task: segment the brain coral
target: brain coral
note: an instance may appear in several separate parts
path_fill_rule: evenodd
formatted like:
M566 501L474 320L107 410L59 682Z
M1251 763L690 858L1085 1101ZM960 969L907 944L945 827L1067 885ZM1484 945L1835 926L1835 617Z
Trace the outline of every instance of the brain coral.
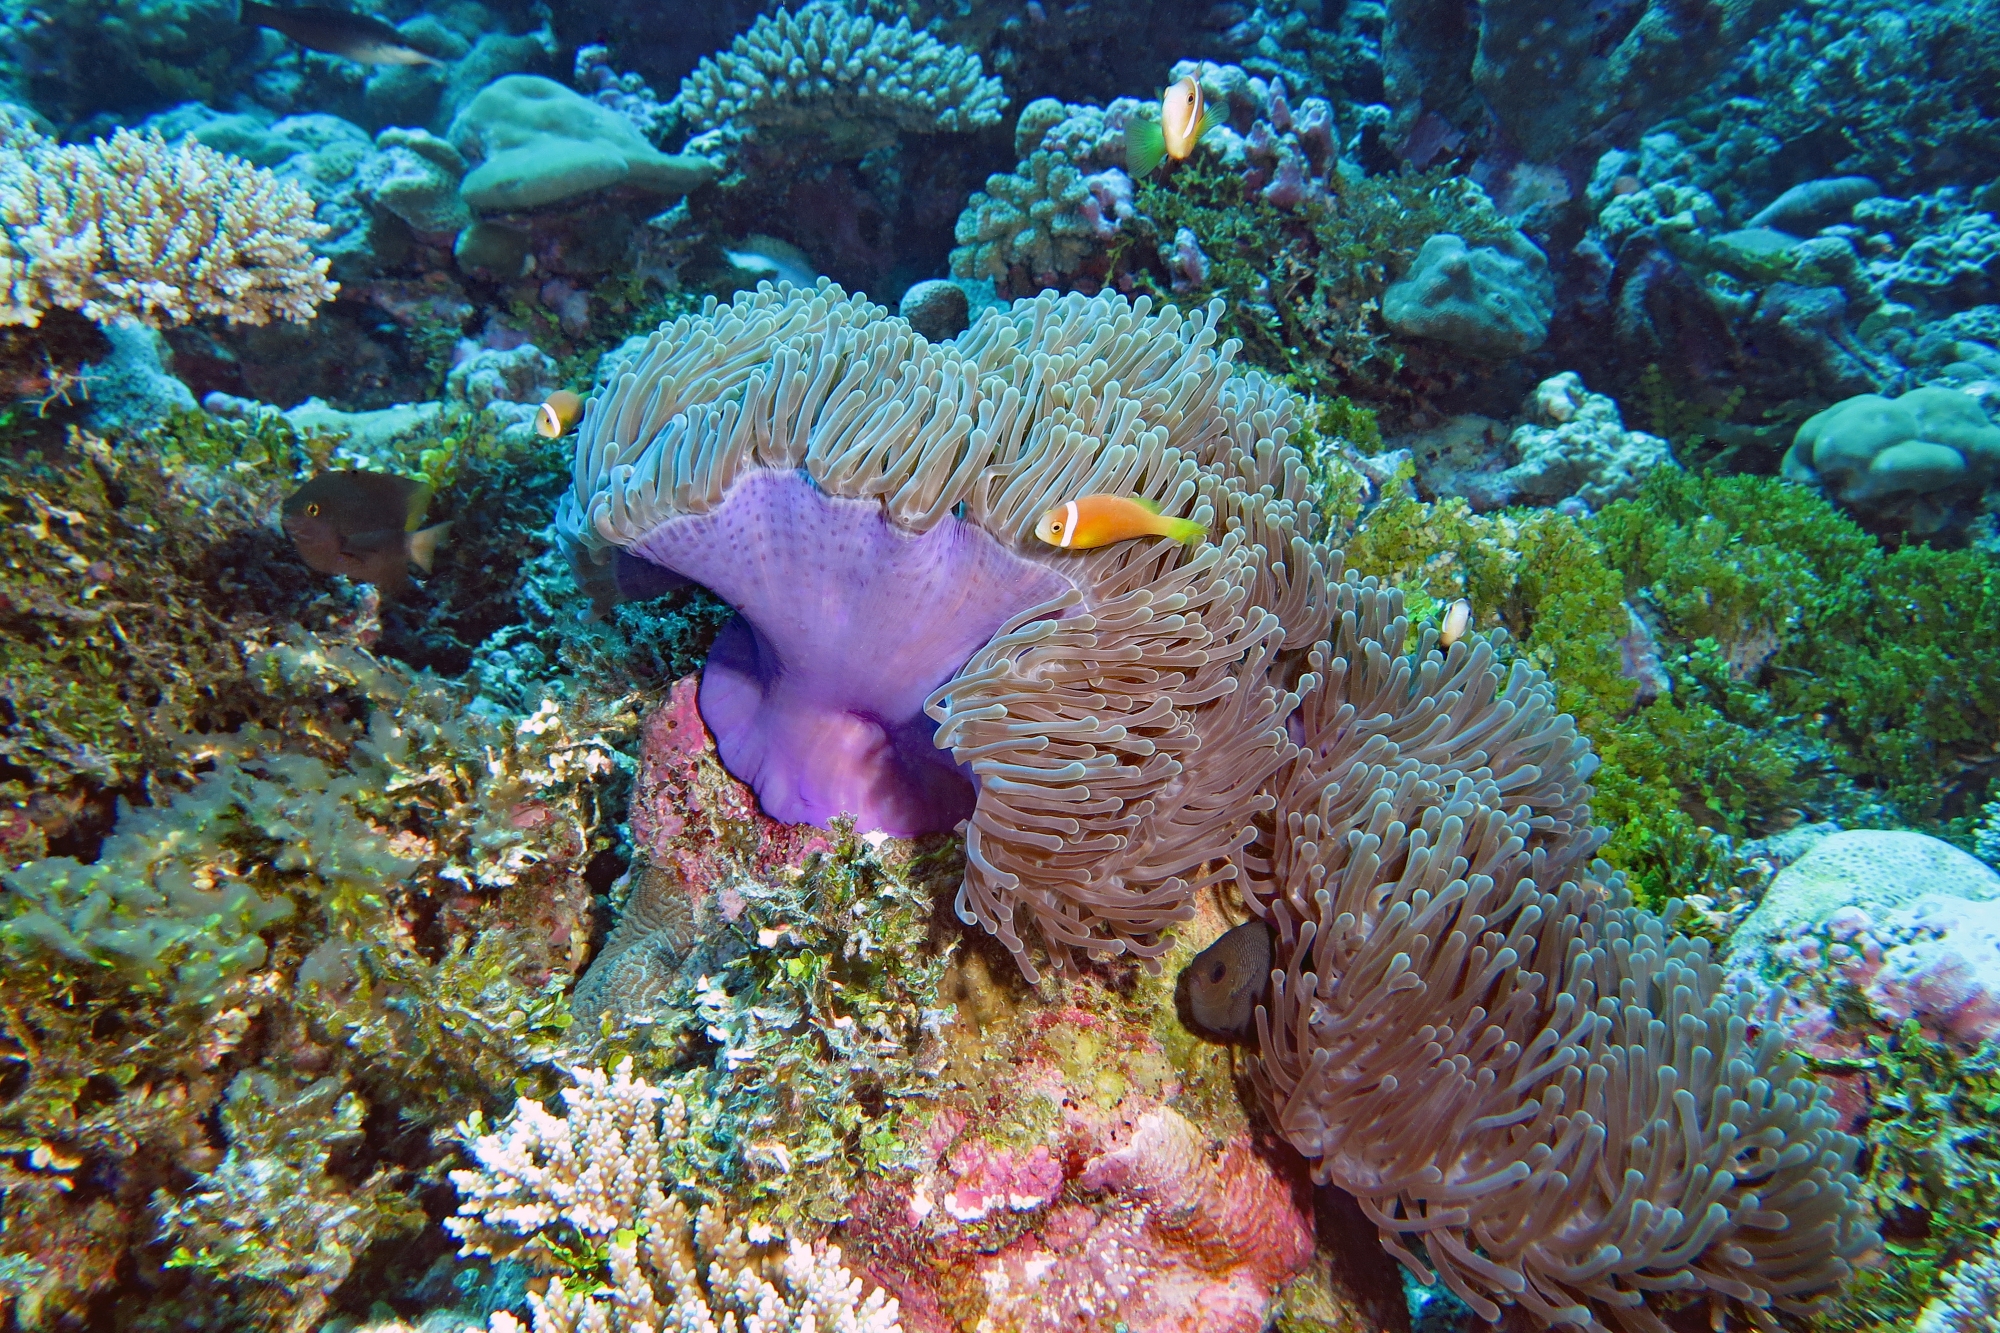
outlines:
M706 131L728 123L870 141L897 130L918 133L967 131L997 123L1007 100L998 78L985 78L978 54L913 29L906 16L893 26L829 0L816 0L799 8L761 17L722 54L702 60L684 81L670 108L691 130Z
M1199 883L1234 876L1231 854L1250 837L1262 785L1285 756L1288 695L1268 677L1276 654L1305 647L1323 622L1325 563L1314 550L1304 463L1286 442L1293 402L1270 381L1231 373L1234 345L1215 346L1215 307L1189 316L1114 297L1046 296L989 313L952 344L931 345L886 311L824 282L813 291L765 287L665 327L588 408L578 434L573 487L557 519L580 562L637 557L707 586L738 610L705 667L699 702L723 760L776 819L822 823L846 809L865 827L906 834L969 824L960 914L991 929L1034 977L1026 931L1039 935L1057 969L1120 952L1155 960ZM1209 524L1216 540L1195 551L1153 538L1070 552L1036 542L1031 528L1045 508L1093 491L1137 494Z

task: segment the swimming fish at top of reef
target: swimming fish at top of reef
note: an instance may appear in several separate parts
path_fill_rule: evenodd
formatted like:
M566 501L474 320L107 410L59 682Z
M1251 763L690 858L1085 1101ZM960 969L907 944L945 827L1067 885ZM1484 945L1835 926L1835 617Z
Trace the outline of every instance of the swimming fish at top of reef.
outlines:
M1247 1037L1253 1030L1256 1005L1263 999L1268 985L1272 959L1271 929L1261 920L1253 920L1230 929L1197 955L1186 968L1188 1013L1199 1030L1218 1037Z
M365 471L335 471L318 475L285 500L283 525L307 565L318 572L342 574L377 586L384 594L394 594L410 587L409 564L430 573L437 548L451 528L450 522L419 530L433 491L425 483L399 475Z
M1128 122L1126 136L1128 172L1136 180L1148 175L1169 157L1176 161L1185 160L1204 135L1224 121L1225 115L1221 108L1207 105L1200 83L1190 74L1166 89L1162 95L1159 119L1134 119Z
M1208 535L1205 526L1192 520L1165 517L1156 502L1136 497L1092 493L1042 514L1035 528L1035 535L1045 543L1067 549L1089 549L1140 536L1165 536L1186 544L1198 544Z
M549 439L560 439L582 415L585 401L578 395L568 390L556 390L540 405L535 418L535 428L538 434Z
M247 0L241 0L240 21L246 25L274 29L310 50L342 56L368 65L440 65L445 63L409 45L396 29L377 19L339 9L320 7L279 8Z
M1441 626L1441 641L1443 646L1448 648L1462 638L1470 627L1472 608L1468 599L1457 599L1446 609Z

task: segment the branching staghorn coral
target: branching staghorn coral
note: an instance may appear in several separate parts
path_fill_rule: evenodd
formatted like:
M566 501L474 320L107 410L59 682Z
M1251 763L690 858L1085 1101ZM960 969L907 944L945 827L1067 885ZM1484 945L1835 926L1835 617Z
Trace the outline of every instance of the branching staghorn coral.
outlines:
M902 19L891 25L832 0L816 0L797 9L762 16L723 53L702 60L686 78L669 109L697 133L730 124L870 143L896 131L923 133L968 131L997 123L1007 101L998 78L985 78L978 55L964 48L944 44Z
M749 1333L831 1329L860 1333L899 1333L898 1304L879 1290L866 1295L836 1246L814 1247L794 1238L779 1252L768 1234L731 1226L719 1208L705 1206L692 1218L662 1166L662 1147L687 1129L684 1104L633 1076L629 1057L611 1074L584 1066L571 1071L577 1085L562 1092L569 1114L558 1118L541 1103L523 1098L499 1131L488 1134L476 1117L460 1127L479 1167L451 1173L462 1197L457 1215L444 1223L467 1255L519 1255L559 1277L528 1297L534 1333L572 1333L576 1330L714 1329L741 1326ZM491 1333L519 1333L524 1327L513 1314L501 1311L490 1322Z
M1400 593L1353 576L1334 586L1334 638L1316 649L1299 713L1302 747L1279 782L1270 840L1245 855L1251 901L1276 935L1271 989L1257 1016L1259 1090L1275 1124L1313 1162L1315 1178L1354 1193L1390 1250L1427 1281L1434 1274L1488 1321L1516 1303L1545 1323L1630 1333L1667 1333L1649 1293L1664 1292L1775 1329L1771 1311L1812 1311L1875 1238L1863 1221L1852 1164L1856 1150L1775 1022L1754 1034L1756 994L1727 988L1704 943L1673 933L1670 921L1631 907L1620 881L1590 857L1603 837L1589 823L1587 775L1594 762L1538 671L1501 668L1493 643L1478 635L1444 650L1428 626L1411 642Z
M187 139L170 146L156 131L143 136L123 129L89 145L56 145L19 135L0 154L0 285L0 324L36 325L45 309L67 307L102 322L131 318L155 326L220 315L232 324L263 325L275 318L304 323L338 288L325 277L330 261L313 255L308 242L324 233L309 195L270 172Z
M923 833L969 820L960 916L992 930L1035 978L1026 932L1039 935L1057 969L1122 953L1156 960L1199 885L1235 874L1227 859L1269 800L1259 790L1284 757L1287 696L1265 678L1274 654L1310 643L1324 606L1324 566L1308 540L1317 521L1299 454L1286 445L1293 400L1266 379L1231 375L1232 343L1215 348L1216 307L1188 316L1115 297L1046 296L991 313L951 344L931 346L886 312L825 282L811 292L766 287L663 328L609 389L591 400L578 436L573 494L558 512L558 528L583 560L646 561L703 584L741 612L718 639L704 672L700 706L726 766L755 787L766 812L784 821L824 823L847 810L864 830ZM1215 540L1194 551L1153 540L1064 553L1031 536L1041 512L1093 490L1138 494L1209 524Z

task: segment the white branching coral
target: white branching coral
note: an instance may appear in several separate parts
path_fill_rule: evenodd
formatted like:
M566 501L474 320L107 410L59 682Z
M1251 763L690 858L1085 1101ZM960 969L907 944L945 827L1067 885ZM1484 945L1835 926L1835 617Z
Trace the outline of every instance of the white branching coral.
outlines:
M1007 100L998 79L986 77L977 54L913 29L906 17L893 25L851 11L833 0L817 0L796 10L761 17L725 51L702 61L685 79L671 108L689 128L702 132L729 123L868 139L893 130L921 133L968 131L997 123Z
M460 1126L479 1168L451 1173L461 1195L459 1214L444 1223L466 1254L516 1254L563 1278L528 1296L533 1333L636 1333L639 1329L705 1333L740 1328L745 1333L833 1330L843 1333L900 1333L898 1303L879 1291L864 1295L863 1283L844 1266L838 1246L813 1246L795 1238L779 1245L767 1229L732 1225L719 1209L706 1206L694 1217L673 1193L662 1160L662 1144L686 1133L686 1108L681 1099L634 1077L629 1056L611 1074L584 1066L571 1071L577 1086L562 1093L569 1115L559 1118L538 1102L522 1098L508 1123L486 1135L476 1119ZM524 1326L512 1313L494 1314L489 1333L522 1333Z
M1945 1275L1943 1291L1927 1304L1917 1318L1913 1333L2000 1333L2000 1244L1989 1243L1986 1247L1963 1260Z
M219 315L233 324L263 325L275 318L304 323L338 288L326 278L329 259L314 256L309 243L327 230L314 219L314 201L304 190L266 170L188 139L170 146L157 132L140 135L124 129L87 145L58 145L31 133L12 134L0 149L0 324L36 325L49 308L70 308L103 323L129 318L156 327Z

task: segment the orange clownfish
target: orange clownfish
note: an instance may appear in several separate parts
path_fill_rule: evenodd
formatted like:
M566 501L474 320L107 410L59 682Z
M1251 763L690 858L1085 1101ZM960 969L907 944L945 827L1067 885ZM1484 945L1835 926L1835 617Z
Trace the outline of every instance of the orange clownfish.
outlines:
M567 390L556 390L540 406L534 419L537 433L548 439L559 439L571 428L582 414L585 402L579 395Z
M1167 157L1184 161L1204 135L1221 123L1225 117L1220 108L1206 105L1203 91L1198 81L1190 74L1168 88L1162 96L1159 120L1135 119L1128 123L1126 141L1129 174L1135 181L1151 173Z
M1164 536L1193 546L1206 538L1208 529L1196 521L1163 516L1156 502L1136 497L1092 493L1042 514L1034 533L1043 542L1065 549L1088 549L1142 536Z

